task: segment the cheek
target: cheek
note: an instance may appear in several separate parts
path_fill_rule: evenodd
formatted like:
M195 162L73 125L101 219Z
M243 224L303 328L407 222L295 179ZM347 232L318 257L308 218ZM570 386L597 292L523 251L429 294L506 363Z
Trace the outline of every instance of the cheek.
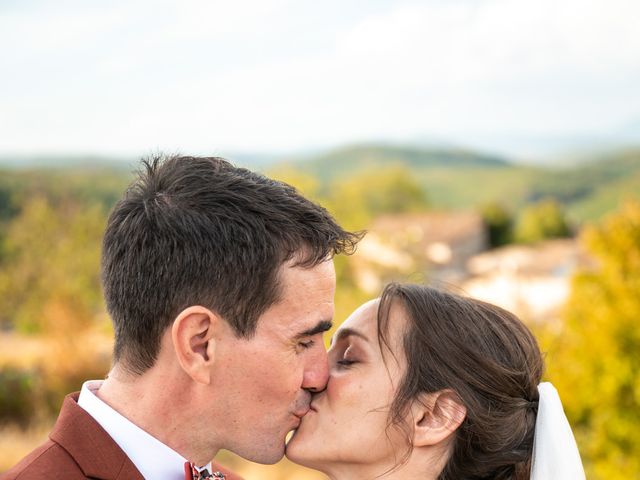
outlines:
M327 385L326 392L327 400L332 411L346 410L362 404L363 398L366 398L367 382L361 378L351 377L347 374L330 377Z
M326 392L328 398L328 402L335 408L356 408L363 413L366 406L372 409L380 407L393 399L394 387L388 377L386 371L382 372L377 370L363 372L355 371L333 374L328 381Z
M303 371L294 362L283 362L283 358L268 358L260 357L257 362L252 362L251 369L244 368L242 374L245 376L246 380L252 382L254 391L261 397L266 398L275 398L278 404L299 393L302 382Z
M280 405L290 402L299 390L302 382L302 370L286 355L272 351L266 352L262 349L245 348L237 350L233 356L228 356L221 361L220 371L226 381L220 388L236 392L240 398L261 404L273 404Z
M339 429L343 435L351 436L355 441L360 442L365 438L377 437L379 432L383 432L387 422L388 408L388 392L381 390L374 375L364 377L360 375L351 375L347 373L341 376L333 377L329 380L326 391L328 412L330 420L329 428L334 427Z

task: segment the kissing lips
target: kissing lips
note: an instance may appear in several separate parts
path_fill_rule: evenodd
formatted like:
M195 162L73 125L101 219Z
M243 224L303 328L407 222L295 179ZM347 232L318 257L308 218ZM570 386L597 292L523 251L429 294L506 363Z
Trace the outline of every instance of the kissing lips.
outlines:
M305 410L299 410L295 412L293 412L293 415L297 417L301 420L310 410L311 409L310 406L307 406L303 409Z

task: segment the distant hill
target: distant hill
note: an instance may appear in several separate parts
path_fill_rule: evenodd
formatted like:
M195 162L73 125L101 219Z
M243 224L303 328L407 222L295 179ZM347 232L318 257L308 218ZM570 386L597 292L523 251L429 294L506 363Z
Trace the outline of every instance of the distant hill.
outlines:
M575 218L581 220L595 219L610 211L626 198L640 198L640 147L602 153L596 156L590 155L586 160L580 164L560 170L547 170L537 179L530 192L529 201L548 196L556 198L566 205L570 214Z
M104 168L131 172L138 168L140 159L149 156L148 154L139 156L129 156L125 157L87 154L88 155L9 155L0 155L0 169L13 169L17 170L34 169L78 169L89 170L99 168ZM260 169L275 162L279 157L275 155L257 154L248 154L229 152L212 152L211 155L218 156L228 159L234 164L254 169Z
M337 188L335 181L355 175L364 170L371 171L393 165L404 165L424 189L432 206L439 209L476 209L490 202L498 202L516 211L526 204L550 197L555 198L564 205L573 221L580 222L597 219L613 209L627 197L640 198L640 147L588 154L564 167L536 166L513 163L504 158L459 149L435 148L382 144L360 144L337 149L315 155L287 158L272 162L272 168L285 165L317 178L324 189ZM137 161L96 156L72 157L44 157L31 157L26 163L23 158L0 158L0 218L10 216L22 199L36 192L49 192L53 197L60 198L69 195L88 201L94 199L108 206L120 197L131 177L131 171L137 167ZM267 158L230 157L240 164L269 171L268 166L258 167L247 164L265 164Z
M96 169L122 170L131 171L136 165L137 159L132 157L114 157L108 156L87 154L89 155L0 155L0 169L15 169L19 170L32 169L60 169L64 170L73 169L91 170Z
M383 144L359 144L339 148L319 155L308 157L296 157L287 159L283 162L297 167L324 180L328 180L364 169L393 164L402 164L413 170L420 170L426 168L444 167L457 169L462 168L485 167L505 167L511 165L504 159L496 156L486 155L464 150L452 149L430 149L406 146Z
M525 205L551 196L564 204L571 218L578 222L596 219L615 208L618 203L628 196L640 197L640 147L587 155L580 159L573 159L571 165L563 167L535 166L511 163L507 159L463 150L448 149L423 149L414 147L373 144L362 144L338 149L312 157L288 159L286 163L325 182L355 174L362 170L400 164L406 166L425 189L434 208L473 209L490 202L498 202L515 210Z

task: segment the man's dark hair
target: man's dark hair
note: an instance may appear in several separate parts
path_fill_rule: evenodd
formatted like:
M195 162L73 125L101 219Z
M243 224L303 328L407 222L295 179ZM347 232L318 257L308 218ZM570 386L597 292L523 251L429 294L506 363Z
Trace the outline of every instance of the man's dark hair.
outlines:
M280 298L279 273L284 261L293 260L297 266L310 268L338 253L352 253L362 234L344 231L325 209L302 196L291 186L243 168L239 168L218 157L159 156L143 161L143 168L110 214L103 241L102 264L102 280L106 304L115 326L114 362L121 361L130 372L140 374L153 365L159 352L161 336L180 311L191 305L202 305L222 316L239 336L250 337L255 331L259 316Z

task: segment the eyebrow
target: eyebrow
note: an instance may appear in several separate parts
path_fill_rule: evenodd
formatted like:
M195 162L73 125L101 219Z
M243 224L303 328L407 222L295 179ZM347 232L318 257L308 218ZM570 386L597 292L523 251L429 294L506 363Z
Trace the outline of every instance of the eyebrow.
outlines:
M331 339L331 345L335 341L341 340L350 336L355 336L360 338L368 342L370 342L369 338L365 335L359 331L351 328L341 328Z
M323 333L331 329L333 325L331 321L327 320L323 320L318 322L315 326L297 334L295 338L301 338L311 336L318 334Z

